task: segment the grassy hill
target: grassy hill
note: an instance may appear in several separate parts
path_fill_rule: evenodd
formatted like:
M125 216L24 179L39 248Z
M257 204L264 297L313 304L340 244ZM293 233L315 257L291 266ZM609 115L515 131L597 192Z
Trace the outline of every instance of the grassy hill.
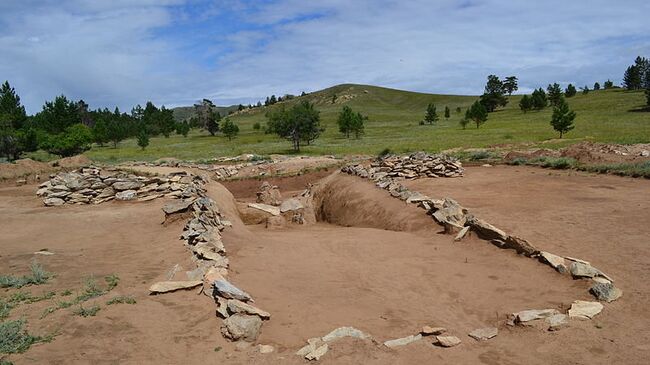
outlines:
M118 149L95 147L86 154L91 158L103 161L148 160L164 157L175 157L185 159L204 159L222 155L234 155L244 153L270 154L275 153L290 153L290 144L286 141L253 129L254 123L266 124L265 111L283 104L289 106L304 99L312 101L321 112L321 123L326 129L322 136L312 146L305 146L301 154L375 154L387 147L397 152L421 150L433 152L455 148L479 148L495 146L508 146L515 147L541 145L553 148L584 140L603 142L628 143L650 142L650 113L639 111L645 103L644 92L630 92L619 89L594 91L586 95L580 93L568 100L571 108L577 112L576 127L561 141L550 125L552 108L523 114L517 106L521 97L513 94L507 107L490 114L488 120L480 129L470 126L464 131L458 124L465 110L478 97L418 93L364 85L344 84L332 87L268 107L258 108L235 113L230 117L240 126L240 135L230 142L223 136L210 136L204 131L192 131L188 137L152 138L150 146L142 152L132 140L122 142ZM336 117L344 104L368 116L364 136L358 140L344 138L337 130ZM429 101L435 103L441 116L437 126L419 125ZM445 106L449 106L452 112L448 121L442 116ZM456 112L457 107L462 109L461 113Z
M175 120L179 121L183 121L188 119L195 115L195 110L194 106L185 106L181 107L177 107L172 109ZM239 105L232 105L230 106L218 106L215 108L217 112L224 116L229 114L229 113L237 111Z

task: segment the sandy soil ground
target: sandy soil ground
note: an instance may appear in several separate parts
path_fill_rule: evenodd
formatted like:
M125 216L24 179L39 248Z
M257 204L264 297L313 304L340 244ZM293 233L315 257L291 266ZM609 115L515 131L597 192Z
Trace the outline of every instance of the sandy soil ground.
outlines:
M0 188L0 272L23 274L39 249L47 248L56 254L37 258L48 270L58 274L49 285L25 288L35 294L51 290L79 289L83 276L94 275L99 279L114 272L122 279L117 289L95 301L103 307L96 317L80 318L63 309L39 320L42 310L53 303L41 302L16 308L11 317L26 316L31 330L37 333L59 332L53 343L35 345L27 353L9 358L16 363L87 363L298 364L307 362L292 354L310 337L321 336L339 326L354 326L383 341L416 333L422 325L445 326L464 343L454 349L433 347L428 339L393 351L362 341L347 340L334 343L321 364L412 364L423 363L542 364L644 364L650 356L650 320L644 310L650 296L647 236L650 232L649 210L650 181L515 167L469 168L465 178L419 180L406 183L410 187L433 196L451 196L481 217L552 252L585 258L615 278L625 297L609 305L594 321L572 322L571 327L551 333L541 328L508 327L503 322L507 313L532 308L565 308L575 299L591 299L585 281L574 281L534 261L495 247L473 237L455 244L427 217L417 208L405 206L365 180L347 176L337 181L338 195L333 194L326 220L350 227L326 223L269 230L260 225L246 226L238 219L235 199L221 184L211 183L207 190L235 226L223 234L231 264L230 279L255 297L257 306L272 313L272 319L264 324L258 343L273 344L277 351L263 356L252 349L238 349L221 337L213 303L193 290L149 297L147 289L154 281L162 280L175 264L191 269L188 251L178 239L183 221L163 226L162 200L146 203L109 203L98 206L68 206L46 209L33 194L35 186ZM392 218L398 221L415 218L422 224L398 226L399 232L381 229L369 223L390 219L377 210L395 205L401 205ZM474 328L497 325L501 333L490 341L478 343L465 335ZM117 294L135 295L138 304L106 306L105 301ZM288 179L286 188L278 179L279 188L289 194L301 184ZM236 192L237 199L248 200L255 191L249 187ZM2 290L3 297L14 291Z

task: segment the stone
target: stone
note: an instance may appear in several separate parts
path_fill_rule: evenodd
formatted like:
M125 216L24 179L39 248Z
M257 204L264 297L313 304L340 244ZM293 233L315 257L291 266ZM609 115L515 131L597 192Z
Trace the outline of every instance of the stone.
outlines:
M571 274L575 278L581 278L585 277L592 278L601 274L601 272L597 269L588 264L579 262L572 262L570 269Z
M256 209L261 210L275 216L277 216L281 214L280 208L271 205L256 203L249 203L248 206L249 207Z
M251 305L235 299L229 299L227 302L227 308L230 313L235 314L243 314L256 315L263 319L269 319L270 315L269 313Z
M515 318L515 322L521 323L528 322L534 320L544 319L551 316L560 313L555 309L543 309L541 310L526 310L515 313L513 315Z
M270 345L266 345L260 344L258 346L258 351L262 354L266 354L271 353L274 351L274 347Z
M497 336L498 332L498 329L494 327L486 327L488 328L483 328L477 329L469 333L468 335L478 341L487 340Z
M193 280L191 281L165 281L156 283L152 285L149 289L150 293L154 294L170 292L183 289L190 289L198 286L204 283L200 280Z
M540 260L548 264L560 273L564 273L568 272L565 260L563 257L544 251L540 251Z
M499 246L503 248L516 250L518 254L521 254L530 257L537 255L539 251L525 239L515 236L508 236L504 242L504 244Z
M290 211L294 211L299 210L304 208L303 204L297 199L293 198L283 201L280 207L280 212L283 213Z
M459 345L461 342L461 340L455 336L436 336L436 340L435 344L439 346L448 348L449 347L453 347Z
M482 220L475 217L470 217L467 222L477 234L481 238L486 240L490 240L497 239L504 241L506 240L508 236L505 232Z
M134 190L124 190L126 191L121 191L116 193L115 195L115 199L121 201L128 201L135 200L137 197L137 192Z
M137 181L117 181L119 182L115 182L112 186L114 190L120 191L131 190L135 190L139 189L144 186L141 182Z
M353 327L339 327L321 338L323 341L328 342L334 341L346 337L351 337L361 339L368 339L372 337Z
M143 197L137 199L138 202L146 202L151 201L164 196L164 194L154 194L152 195L151 195Z
M280 205L281 201L281 195L279 190L277 186L272 186L267 182L263 182L261 186L259 191L256 193L257 197L256 202L259 203L276 206Z
M240 289L236 287L224 278L220 278L222 279L214 280L213 284L215 291L215 295L218 295L226 299L237 299L246 302L252 299L249 294Z
M611 283L605 283L597 282L590 287L590 292L600 301L611 302L616 300L622 296L622 290L618 289Z
M436 327L424 326L421 331L421 334L426 336L431 335L440 335L446 332L447 330L446 328L442 327Z
M303 347L296 352L296 355L301 356L303 357L317 349L319 347L323 345L324 343L321 338L311 338L307 340L308 344Z
M22 186L26 184L28 182L24 179L19 179L17 180L16 181L16 186Z
M45 206L59 206L64 204L66 202L62 199L58 198L53 197L55 198L47 198L43 200Z
M463 239L467 234L468 233L470 228L469 226L465 226L460 230L454 239L454 241L459 241Z
M95 197L99 199L100 199L113 196L115 195L115 190L111 187L105 187L107 188L103 188L101 192Z
M223 298L220 297L216 297L217 307L217 315L224 319L230 317L230 313L228 312L227 305L227 300Z
M593 302L577 300L572 303L571 307L568 312L570 318L586 319L590 319L601 312L603 308L602 304L598 302Z
M568 326L569 322L569 316L565 314L558 313L546 318L545 321L549 326L548 330L551 331L556 331L564 327Z
M187 211L189 207L193 204L193 200L176 200L167 203L163 206L162 210L164 211L166 215Z
M257 316L244 315L240 314L236 314L224 319L221 331L224 336L234 341L242 340L250 342L254 342L257 338L263 321Z
M411 194L406 200L407 203L418 203L424 201L431 199L430 198L418 192L415 192Z
M306 354L305 357L306 359L312 361L310 360L315 360L317 361L323 356L326 354L329 348L328 344L327 343Z
M416 334L418 335L411 335L406 337L390 340L384 342L384 345L390 348L407 345L414 342L418 341L422 339L422 335L420 334Z

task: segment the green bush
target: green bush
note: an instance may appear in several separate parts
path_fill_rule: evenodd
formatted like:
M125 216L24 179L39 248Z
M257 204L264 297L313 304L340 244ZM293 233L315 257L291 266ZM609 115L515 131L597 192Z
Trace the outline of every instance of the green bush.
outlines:
M488 159L492 157L492 153L491 152L486 150L481 150L483 151L475 151L470 154L469 159L471 161L475 161Z
M42 143L41 147L48 152L63 157L67 157L76 155L90 149L93 141L93 136L89 128L81 124L74 124L74 125L67 127L64 132L56 135L50 135L46 137Z
M74 314L83 317L95 316L100 310L100 308L98 305L94 305L90 307L85 308L80 304L78 308L76 308L71 312Z
M30 267L31 273L27 276L18 277L11 275L0 275L0 288L21 288L27 285L40 285L46 283L53 275L47 272L46 272L40 264L33 262Z
M21 353L27 350L32 344L44 341L44 339L40 337L30 335L24 328L26 322L23 320L17 320L13 321L0 322L0 353L6 354Z

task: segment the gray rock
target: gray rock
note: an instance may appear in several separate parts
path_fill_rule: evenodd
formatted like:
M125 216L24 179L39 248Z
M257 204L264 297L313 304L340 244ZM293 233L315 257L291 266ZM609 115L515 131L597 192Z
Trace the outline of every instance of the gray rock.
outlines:
M256 341L263 321L257 316L236 314L224 319L221 331L224 336L234 341L243 340L250 342Z
M230 313L237 314L241 314L256 315L263 319L269 319L270 315L269 313L249 304L243 302L239 300L233 299L229 299L227 302L227 308Z
M200 280L194 280L192 281L165 281L156 283L152 285L149 289L150 293L154 294L170 292L183 289L190 289L198 286L204 283Z
M505 242L508 236L505 232L482 220L475 217L471 217L466 221L478 235L481 238L487 240L492 240L496 239L501 240Z
M165 204L162 209L165 213L167 215L187 211L189 207L193 204L193 200L175 200Z
M329 342L334 341L346 337L350 337L362 339L368 339L372 337L353 327L341 327L332 331L326 335L322 337L322 341Z
M304 208L303 204L297 199L293 198L283 201L280 207L280 212L283 213L290 211L294 211L299 210Z
M518 312L513 314L515 318L515 322L526 322L534 320L544 319L551 316L560 313L555 309L545 309L541 310L526 310Z
M590 287L590 292L600 301L612 302L612 301L616 300L622 296L622 290L618 289L611 283L605 283L597 282Z
M424 326L421 331L421 334L426 336L429 335L440 335L446 332L447 330L446 328L442 327L436 327Z
M329 347L327 343L306 354L305 357L306 359L312 361L310 360L315 360L317 361L328 352Z
M577 300L572 303L571 307L568 312L570 318L586 319L590 319L601 312L603 308L602 304L598 302L591 302L585 301Z
M422 339L422 335L420 334L416 334L418 335L411 335L406 337L390 340L384 342L384 345L390 348L407 345L414 342L418 341Z
M569 318L568 315L564 314L555 314L545 319L546 323L550 325L549 326L548 330L551 331L555 331L567 326L568 326L569 322Z
M124 190L126 191L121 191L116 193L115 195L115 199L121 201L128 201L135 200L137 197L137 192L134 190Z
M498 335L498 329L494 327L489 327L485 328L477 329L469 333L468 335L478 341L491 339L492 338Z
M215 281L213 285L215 290L215 294L227 299L237 299L246 302L252 299L249 294L238 288L223 278Z
M565 260L563 257L544 251L540 251L540 257L541 261L547 263L557 271L561 273L565 273L568 271Z
M599 270L586 263L578 262L572 262L570 267L570 271L573 277L578 278L587 277L592 278L601 274Z
M65 203L64 200L59 198L54 197L52 198L47 198L43 200L45 206L59 206L64 204Z
M144 186L141 182L137 181L119 181L117 182L116 182L112 185L113 189L118 190L116 191L135 190L139 189Z
M436 336L436 340L435 344L442 347L453 347L459 345L461 342L461 340L455 336Z

